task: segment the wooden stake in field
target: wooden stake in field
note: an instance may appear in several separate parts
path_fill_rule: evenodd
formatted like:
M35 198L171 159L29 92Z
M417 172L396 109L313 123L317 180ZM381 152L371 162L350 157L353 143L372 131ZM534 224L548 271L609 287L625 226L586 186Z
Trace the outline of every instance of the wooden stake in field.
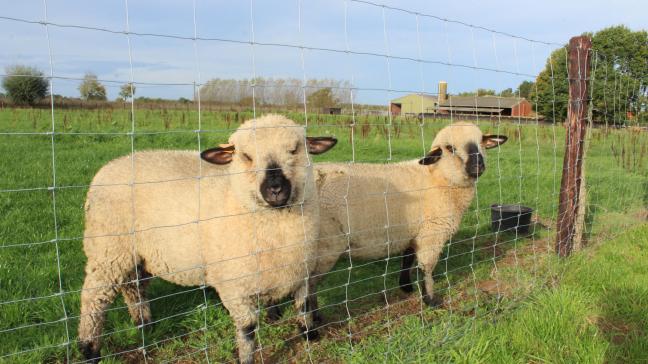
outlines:
M591 38L586 36L570 38L568 53L569 102L566 129L566 146L563 167L557 224L556 251L560 257L568 256L572 251L576 229L579 200L581 185L584 143L586 134L587 120L587 108L589 104L589 91L588 91L590 72Z

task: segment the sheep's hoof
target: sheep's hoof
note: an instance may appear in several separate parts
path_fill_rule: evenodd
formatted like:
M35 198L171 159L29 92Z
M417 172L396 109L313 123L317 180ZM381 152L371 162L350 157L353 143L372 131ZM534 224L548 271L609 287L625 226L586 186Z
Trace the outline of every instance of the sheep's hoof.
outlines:
M425 294L424 296L423 294L423 300L426 305L430 307L435 308L439 307L443 304L443 300L439 296L435 296L431 297L429 295Z
M84 362L87 363L97 364L100 360L100 350L95 347L92 342L85 342L83 341L79 343L79 348L84 358Z
M282 317L283 313L281 309L277 306L273 306L268 308L267 309L267 317L268 321L272 322L276 322L280 320Z
M300 330L303 338L309 341L315 341L319 339L320 335L318 331L319 330L314 329L308 330L304 326L300 326Z

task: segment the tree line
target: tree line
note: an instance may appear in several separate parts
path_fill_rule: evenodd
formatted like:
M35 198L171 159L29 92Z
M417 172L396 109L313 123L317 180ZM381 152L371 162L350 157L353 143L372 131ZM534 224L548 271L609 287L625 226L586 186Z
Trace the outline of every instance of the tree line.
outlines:
M227 104L250 105L253 97L256 103L260 104L291 107L303 105L305 96L308 103L316 107L333 107L341 103L349 103L352 85L349 81L330 79L309 79L305 82L296 78L268 78L258 77L253 79L212 79L205 83L199 90L201 100Z
M592 91L593 119L598 122L621 123L631 120L648 123L648 34L645 30L633 31L622 25L606 28L590 34L595 52L592 62ZM305 81L295 78L268 78L258 77L253 79L211 79L201 86L193 98L201 101L229 105L251 106L253 98L256 104L284 107L297 107L303 104L305 98L310 107L323 108L349 103L352 84L347 80L324 79L310 79ZM534 104L538 113L547 119L561 122L566 118L568 98L567 61L567 47L554 50L548 58L544 68L534 80L525 80L514 90L510 88L500 91L484 88L458 94L462 96L479 96L524 97ZM2 85L8 98L15 104L33 105L48 95L49 80L42 72L34 67L22 65L6 67ZM86 73L78 88L81 100L102 101L107 100L106 88L93 73ZM136 88L133 83L125 83L120 89L118 100L129 100L135 96Z
M14 103L18 105L33 105L44 98L48 96L49 88L50 87L48 78L41 71L34 67L23 65L12 65L5 68L5 76L2 82L2 86L7 93L6 96ZM81 100L90 101L107 101L107 94L105 86L100 82L94 73L88 72L84 76L78 88ZM127 83L121 86L118 100L126 100L131 98L135 95L136 86L132 83Z
M624 124L628 119L648 124L648 34L647 30L633 31L622 25L603 29L595 33L585 33L591 37L594 53L591 59L590 87L592 92L592 117L594 121L615 124ZM530 98L537 106L538 112L549 119L555 118L556 123L566 119L568 104L567 55L567 46L553 51L547 60L545 67L539 74L531 88Z

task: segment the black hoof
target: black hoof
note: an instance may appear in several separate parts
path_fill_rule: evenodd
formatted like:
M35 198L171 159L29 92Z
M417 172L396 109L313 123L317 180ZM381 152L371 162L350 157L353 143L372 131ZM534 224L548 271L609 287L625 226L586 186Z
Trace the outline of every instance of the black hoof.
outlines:
M272 322L276 322L280 320L282 317L283 313L281 309L277 306L273 306L268 308L267 309L267 317L268 321Z
M100 351L92 343L86 342L79 342L79 348L84 358L84 362L87 363L97 364L100 360Z
M430 297L430 296L426 294L423 296L423 300L426 305L433 308L439 307L443 304L443 300L439 297L438 296Z
M319 332L315 329L307 330L304 326L300 326L300 330L303 338L308 340L310 341L314 341L319 340L320 336Z

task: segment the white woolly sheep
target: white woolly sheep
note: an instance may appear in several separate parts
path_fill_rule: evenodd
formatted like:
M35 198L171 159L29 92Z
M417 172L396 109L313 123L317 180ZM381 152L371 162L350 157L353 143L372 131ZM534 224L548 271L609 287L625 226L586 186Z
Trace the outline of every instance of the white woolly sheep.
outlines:
M98 172L91 183L85 206L86 216L84 251L87 256L86 275L81 296L81 312L79 330L80 348L85 357L96 363L100 357L100 336L105 318L105 310L121 292L134 322L145 326L152 318L141 279L147 280L149 273L179 285L207 285L215 288L236 325L240 362L253 362L258 301L271 304L293 293L305 335L316 336L307 304L308 286L307 279L315 261L315 242L319 231L319 204L312 168L307 153L321 154L335 145L335 138L305 138L304 128L281 116L270 115L243 123L231 136L228 144L203 151L199 160L197 153L190 151L143 151L111 161Z
M313 285L332 268L342 253L349 252L353 258L376 259L404 254L400 283L404 291L411 292L410 270L415 254L424 273L426 294L422 297L428 305L434 305L432 274L445 242L457 231L463 214L472 201L475 191L475 180L483 173L485 166L482 151L502 144L508 139L504 136L484 135L474 123L458 122L445 127L436 135L429 153L420 160L387 165L369 164L326 164L316 165L316 170L322 179L320 190L321 222L320 239L318 243L317 266L311 279ZM316 310L317 302L314 293L309 306Z

